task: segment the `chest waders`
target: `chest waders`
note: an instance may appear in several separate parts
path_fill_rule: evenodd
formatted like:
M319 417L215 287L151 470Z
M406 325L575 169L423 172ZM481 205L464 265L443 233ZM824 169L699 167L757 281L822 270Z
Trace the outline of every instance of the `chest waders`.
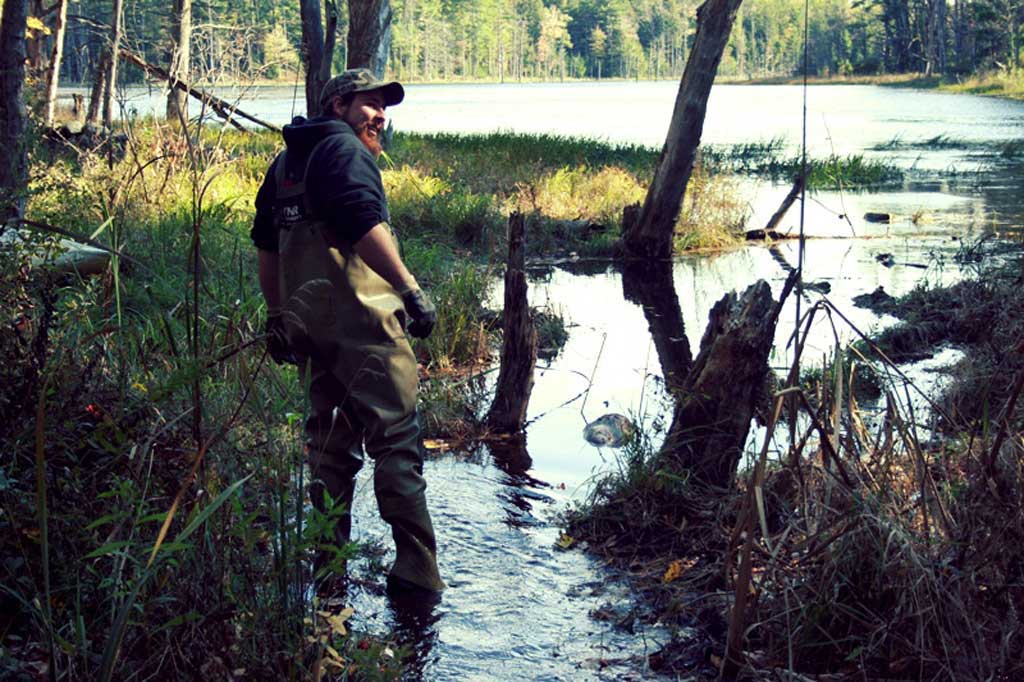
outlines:
M426 503L416 406L417 363L403 331L405 312L399 295L392 286L369 268L347 243L334 239L325 223L316 217L305 194L305 173L300 183L287 180L284 151L276 162L276 198L273 215L278 232L280 285L284 322L290 347L299 358L300 376L308 376L311 413L305 424L312 479L310 491L314 506L325 511L324 492L347 509L334 528L337 545L349 542L355 476L363 465L363 449L374 461L374 489L381 517L391 526L397 554L391 575L432 591L445 588L436 565L436 541Z

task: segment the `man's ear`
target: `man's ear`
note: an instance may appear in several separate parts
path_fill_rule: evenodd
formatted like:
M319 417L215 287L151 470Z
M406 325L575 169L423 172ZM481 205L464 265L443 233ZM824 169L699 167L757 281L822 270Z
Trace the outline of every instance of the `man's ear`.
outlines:
M329 107L330 113L337 118L343 118L347 107L342 102L342 97L335 97L331 99Z

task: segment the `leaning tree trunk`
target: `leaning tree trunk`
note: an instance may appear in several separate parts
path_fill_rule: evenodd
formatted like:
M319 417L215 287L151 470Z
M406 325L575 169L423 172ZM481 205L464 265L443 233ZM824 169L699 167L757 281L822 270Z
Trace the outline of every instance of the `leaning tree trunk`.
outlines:
M174 0L173 33L172 37L173 43L172 52L169 68L169 90L167 99L166 116L168 121L175 123L188 121L188 93L177 86L178 82L190 83L190 61L192 0Z
M334 43L334 27L336 23L336 13L334 0L328 0L328 28L326 42L322 16L322 8L319 0L300 0L300 12L302 27L302 57L306 69L305 88L307 111L307 117L313 117L320 114L319 98L324 85L329 79Z
M56 11L56 18L53 32L54 42L46 79L46 89L44 107L44 124L49 127L53 125L57 90L64 46L68 0L58 0Z
M624 235L623 244L628 254L638 257L666 258L671 256L673 233L700 142L709 94L741 0L707 0L698 10L696 37L679 88L667 138L639 218Z
M779 302L774 302L769 285L762 280L751 286L739 297L733 292L726 295L712 308L699 353L688 375L667 436L659 455L665 465L674 470L688 473L693 482L717 488L726 488L731 485L742 454L755 408L762 393L769 368L767 362L773 343L776 325L782 305L795 283L795 277L788 280Z
M113 129L113 115L116 92L118 57L119 44L121 39L123 6L123 0L113 0L111 34L110 60L107 66L107 71L104 89L103 120L104 125L109 129Z
M391 26L393 15L389 0L349 0L349 19L347 68L368 68L379 78L383 78L391 42Z
M3 152L0 156L0 235L9 220L22 217L27 164L25 147L26 113L23 94L26 56L25 31L28 9L27 0L4 0L0 25L0 148Z

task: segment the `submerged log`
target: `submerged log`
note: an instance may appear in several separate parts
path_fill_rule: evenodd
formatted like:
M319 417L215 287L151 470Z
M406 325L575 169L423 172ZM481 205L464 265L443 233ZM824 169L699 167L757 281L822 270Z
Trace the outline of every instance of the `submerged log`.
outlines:
M504 330L500 369L494 400L485 421L488 427L497 432L518 432L523 430L525 424L528 404L534 381L533 373L537 357L538 337L527 299L527 285L525 269L525 222L522 214L515 213L509 218L508 231L509 254L505 278L504 307Z
M769 285L762 280L751 286L740 297L731 291L712 308L699 353L687 377L667 436L659 456L665 464L675 470L688 472L694 482L723 489L731 486L769 368L767 361L774 339L776 325L782 305L797 280L790 276L778 303L773 299Z

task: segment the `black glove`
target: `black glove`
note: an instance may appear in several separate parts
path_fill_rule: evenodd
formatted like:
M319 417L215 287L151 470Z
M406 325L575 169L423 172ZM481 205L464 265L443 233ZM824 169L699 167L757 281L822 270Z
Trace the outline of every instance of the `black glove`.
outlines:
M274 362L279 365L286 363L295 363L294 359L289 347L285 331L283 320L280 314L268 316L265 327L267 350Z
M428 338L437 321L437 313L434 305L423 291L417 288L409 290L403 293L402 300L406 311L410 319L407 330L414 338Z

